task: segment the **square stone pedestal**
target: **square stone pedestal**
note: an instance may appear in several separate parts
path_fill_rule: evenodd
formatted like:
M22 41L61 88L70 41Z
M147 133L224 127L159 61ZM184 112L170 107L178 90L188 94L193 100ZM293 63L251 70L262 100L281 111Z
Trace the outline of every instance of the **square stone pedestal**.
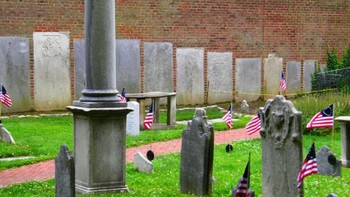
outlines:
M75 179L76 192L85 194L94 193L104 193L125 192L129 191L125 180L125 168L126 163L125 159L126 143L126 114L133 110L126 107L126 103L88 103L76 101L72 105L66 108L73 113L74 121L74 146L75 168Z

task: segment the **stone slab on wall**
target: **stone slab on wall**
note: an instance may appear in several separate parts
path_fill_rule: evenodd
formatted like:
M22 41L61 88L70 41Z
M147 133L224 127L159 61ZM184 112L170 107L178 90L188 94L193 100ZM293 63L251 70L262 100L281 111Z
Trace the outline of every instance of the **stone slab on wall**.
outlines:
M204 104L204 48L177 48L176 52L177 72L176 90L177 94L176 98L177 104Z
M75 76L74 81L74 99L77 100L82 96L82 95L81 91L85 88L86 84L86 79L85 81L86 76L85 65L85 44L84 40L78 40L74 41L74 64L75 62L74 69L75 69L74 76Z
M140 93L141 89L140 72L140 40L116 40L116 72L117 88L120 93L124 87L126 92L127 93Z
M233 100L232 93L233 89L232 68L233 55L232 52L208 52L208 81L209 85L208 92L208 103L213 104L221 102L229 102Z
M279 86L281 76L281 72L283 69L283 58L278 57L274 54L270 54L269 57L264 59L264 100L272 98L276 95L277 95L283 92Z
M31 103L30 86L30 77L29 42L29 38L17 37L0 37L0 84L3 84L12 100L13 105L9 108L3 105L2 106L2 112L15 112L28 111L32 109Z
M301 62L295 61L290 61L288 62L287 63L286 75L287 87L287 93L297 93L301 92Z
M163 42L149 43L145 42L144 45L144 92L151 92L155 91L168 92L173 92L173 47L172 43Z
M116 40L116 76L117 90L121 93L122 88L125 88L126 93L138 93L141 91L140 72L140 40ZM75 94L74 98L78 99L82 96L81 91L85 88L86 84L85 79L85 44L84 40L78 40L74 42L75 69Z
M303 63L303 92L308 92L312 90L312 84L311 82L312 78L312 74L315 73L316 69L316 65L317 61L315 60L305 60Z
M42 111L65 109L69 105L72 103L70 86L70 72L69 49L69 33L65 32L33 32L34 58L34 104L35 110Z
M236 71L235 76L236 82L235 80L236 101L240 101L244 100L249 101L254 101L258 99L260 97L261 93L261 66L262 60L259 58L236 58Z

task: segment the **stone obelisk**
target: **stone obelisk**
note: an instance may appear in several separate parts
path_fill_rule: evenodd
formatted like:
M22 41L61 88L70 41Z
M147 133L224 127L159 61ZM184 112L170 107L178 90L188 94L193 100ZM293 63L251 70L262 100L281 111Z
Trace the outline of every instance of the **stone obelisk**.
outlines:
M126 121L126 116L131 110L126 103L121 103L118 98L116 84L115 21L115 0L85 0L85 29L86 87L82 92L82 96L78 101L74 101L72 106L66 108L73 113L74 123L74 149L76 180L75 179L76 192L81 193L98 193L121 192L129 191L125 181Z

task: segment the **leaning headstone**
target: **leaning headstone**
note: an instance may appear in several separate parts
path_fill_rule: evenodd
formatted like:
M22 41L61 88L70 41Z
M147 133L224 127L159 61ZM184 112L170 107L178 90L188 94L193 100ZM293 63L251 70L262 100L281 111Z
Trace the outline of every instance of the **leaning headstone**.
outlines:
M232 52L208 52L208 103L216 103L232 101L232 88L233 90L232 67Z
M304 92L308 92L312 90L312 73L313 75L316 71L316 61L314 60L306 60L302 63L304 64L303 67L304 67L303 72L303 90Z
M243 100L241 104L241 113L246 114L250 113L249 112L249 106L246 100Z
M254 101L258 99L260 97L261 93L261 65L262 63L261 58L236 58L236 72L235 79L236 101L246 100L249 101Z
M176 53L177 74L176 89L176 100L177 104L203 104L204 102L204 48L177 48Z
M135 101L131 101L127 102L127 104L128 107L133 109L133 111L129 112L127 116L126 134L129 135L134 136L138 136L140 133L140 116L139 103Z
M291 101L286 100L283 96L279 95L272 99L268 99L264 108L260 108L259 112L261 115L262 127L260 132L262 147L262 196L272 196L294 197L299 196L299 192L303 193L302 190L298 191L297 184L297 177L302 165L302 143L301 112L295 109Z
M14 144L15 144L15 142L10 132L4 127L3 128L1 123L0 125L1 130L0 137L0 141L7 142Z
M281 88L280 90L279 84L281 76L281 72L283 69L283 58L277 57L277 55L275 54L269 54L268 58L265 58L264 61L264 98L266 99L273 98L275 94L276 95L282 92Z
M317 152L316 159L317 157L317 162L318 174L322 175L331 176L341 176L341 161L337 159L336 158L332 152L331 152L329 147L326 146L322 146L319 152Z
M210 195L212 192L212 178L213 162L214 142L214 138L213 127L207 123L206 111L202 108L197 108L195 111L195 117L193 118L191 123L188 123L188 128L182 132L182 138L181 154L180 171L180 189L181 193L188 193L198 195Z
M70 155L68 147L65 145L61 145L59 154L55 159L55 187L56 197L74 197L75 195L75 171L74 158Z
M153 173L154 169L152 162L147 159L141 152L137 152L134 156L134 168L138 170L139 172L146 173Z
M70 64L69 57L70 52L69 49L69 32L34 32L33 37L33 44L34 48L33 52L34 60L34 106L36 111L44 111L64 109L71 104Z
M32 104L30 88L30 60L29 39L21 37L4 37L0 36L0 84L4 84L5 87L11 97L13 104L10 108L6 107L2 107L2 113L15 112L28 111L32 109Z

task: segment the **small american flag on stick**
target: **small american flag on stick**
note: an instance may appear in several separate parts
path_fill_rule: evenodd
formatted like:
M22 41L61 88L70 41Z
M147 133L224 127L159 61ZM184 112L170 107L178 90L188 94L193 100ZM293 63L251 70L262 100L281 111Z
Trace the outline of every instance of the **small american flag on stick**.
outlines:
M145 129L149 130L151 128L153 121L153 103L152 103L149 108L149 110L145 118L143 125Z
M226 123L230 130L231 129L232 129L233 124L232 121L232 106L231 104L227 112L222 118L223 121L226 122Z
M304 178L313 174L317 174L318 172L316 156L315 149L315 144L313 143L305 159L304 159L302 168L299 173L298 176L297 180L298 184L298 188L301 188L302 184Z
M260 131L261 127L261 124L260 115L258 112L246 125L246 127L245 127L248 134L250 135L258 131Z
M285 77L283 71L281 71L281 76L279 85L282 90L285 91L287 90L287 87Z
M307 129L322 128L332 128L333 126L334 121L333 112L333 104L330 105L330 106L317 113L309 122L306 127Z
M0 102L7 106L7 107L11 107L12 105L12 101L4 86L2 84L2 88L0 96Z

